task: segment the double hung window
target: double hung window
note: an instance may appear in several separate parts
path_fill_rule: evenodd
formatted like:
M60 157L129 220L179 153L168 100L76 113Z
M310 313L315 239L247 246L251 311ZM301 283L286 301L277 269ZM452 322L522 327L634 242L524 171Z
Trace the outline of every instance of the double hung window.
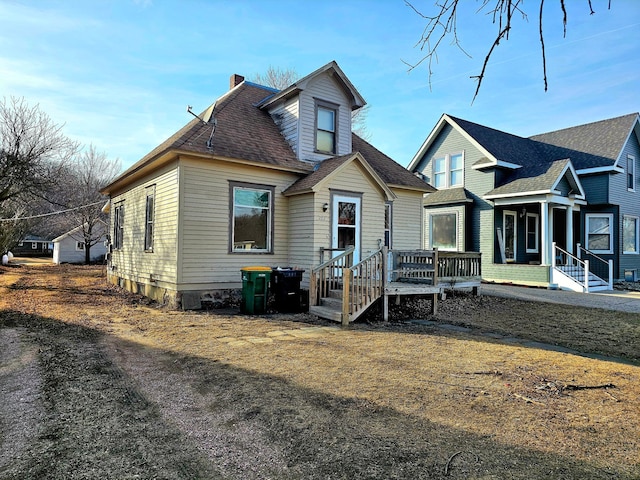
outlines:
M232 184L231 189L232 203L231 222L232 226L231 239L231 251L236 252L268 253L272 251L272 245L273 187Z
M463 186L464 182L464 157L462 153L458 153L434 158L433 163L433 187L440 189L458 187Z
M124 203L120 203L115 205L114 210L114 225L113 236L113 247L116 249L121 249L123 246L124 219Z
M613 214L586 214L586 248L596 253L610 254L613 253Z
M149 252L153 251L154 235L155 200L155 186L151 186L146 188L145 217L145 225L144 250Z
M338 110L337 106L324 102L316 102L316 130L315 149L319 152L333 154L337 152L336 148L337 142L337 116Z

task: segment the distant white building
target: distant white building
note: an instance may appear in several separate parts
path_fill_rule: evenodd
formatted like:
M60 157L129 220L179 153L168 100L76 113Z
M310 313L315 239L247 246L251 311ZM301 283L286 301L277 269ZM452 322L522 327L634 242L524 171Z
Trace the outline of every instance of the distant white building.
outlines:
M85 245L82 234L82 226L78 226L70 231L58 237L53 240L53 263L57 264L66 263L84 263L85 259ZM95 261L103 258L107 251L105 243L101 240L90 248L90 260ZM94 227L94 237L99 234L102 238L106 238L106 227L102 222L98 222Z

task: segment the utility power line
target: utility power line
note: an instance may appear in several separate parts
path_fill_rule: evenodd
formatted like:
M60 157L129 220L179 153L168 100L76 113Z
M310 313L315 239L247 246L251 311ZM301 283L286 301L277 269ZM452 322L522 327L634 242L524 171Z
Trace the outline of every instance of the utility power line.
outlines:
M105 201L99 201L93 203L69 209L53 212L42 214L30 216L4 219L0 219L0 222L10 222L22 220L27 220L39 218L66 213L73 211L78 210L82 208L94 206L102 203Z

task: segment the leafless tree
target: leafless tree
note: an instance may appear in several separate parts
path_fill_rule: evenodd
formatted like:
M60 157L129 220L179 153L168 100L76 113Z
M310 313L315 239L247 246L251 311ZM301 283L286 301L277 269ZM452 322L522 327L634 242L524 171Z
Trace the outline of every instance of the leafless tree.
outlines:
M27 211L26 206L15 198L0 203L0 218L4 219L0 225L0 255L11 251L19 242L23 240L25 236L29 231L32 224L30 221L22 219Z
M417 62L413 63L404 62L409 66L410 71L423 63L427 62L430 80L433 73L433 66L437 59L439 48L446 39L451 39L451 43L458 47L465 55L469 56L462 46L458 38L457 17L460 8L469 8L470 2L463 3L459 0L435 0L433 15L424 13L407 0L405 4L426 21L426 25L416 46L426 53ZM473 100L477 97L486 73L489 60L501 41L508 40L513 24L514 17L528 18L524 5L524 0L481 0L479 9L474 5L477 14L488 14L497 28L497 33L493 39L484 60L480 73L473 77L477 82ZM537 0L538 33L541 50L544 88L546 92L548 88L543 22L543 16L545 0ZM567 19L567 0L558 0L562 11L563 19L563 32L566 37ZM584 0L588 6L591 15L595 14L591 0ZM611 8L611 0L608 0L608 8Z
M33 223L23 218L32 214L31 209L39 200L44 192L54 187L65 164L77 150L78 145L62 134L62 126L55 124L47 114L40 110L38 105L30 106L24 98L11 97L0 100L0 228L1 232L0 253L6 252L18 243Z
M291 85L300 78L296 70L291 68L283 69L279 67L269 66L264 74L257 73L252 77L251 81L258 84L268 86L278 90L282 90Z
M0 103L0 202L23 194L37 195L56 182L62 167L77 151L78 145L62 134L62 126L55 124L46 113L40 110L39 105L29 106L23 98L11 97L8 101L5 97Z
M121 169L120 159L113 160L108 158L107 154L99 151L91 144L83 153L67 165L65 177L60 181L57 198L51 200L69 210L65 217L68 230L78 227L80 228L70 236L77 241L84 243L85 263L90 263L91 258L90 251L91 247L104 240L105 229L100 227L107 225L107 215L101 211L108 198L98 192L102 187L109 183L117 176Z

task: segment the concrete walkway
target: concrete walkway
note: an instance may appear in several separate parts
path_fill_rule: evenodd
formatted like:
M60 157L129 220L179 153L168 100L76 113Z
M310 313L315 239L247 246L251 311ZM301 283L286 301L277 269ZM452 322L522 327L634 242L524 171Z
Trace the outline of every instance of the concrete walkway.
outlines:
M590 308L597 308L634 313L640 313L640 292L615 290L591 293L587 294L567 291L499 284L481 284L480 293L486 295L532 301L536 301L585 307Z

